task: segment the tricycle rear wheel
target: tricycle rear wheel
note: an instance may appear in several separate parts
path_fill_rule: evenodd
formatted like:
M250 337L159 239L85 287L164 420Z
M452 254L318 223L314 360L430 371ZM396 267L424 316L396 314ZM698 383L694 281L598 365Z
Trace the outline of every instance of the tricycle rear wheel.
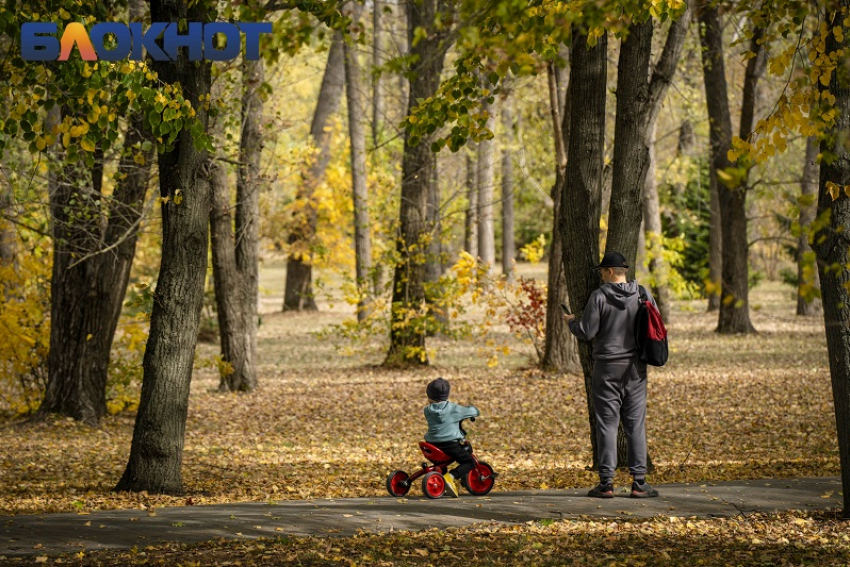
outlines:
M397 470L389 474L386 480L386 487L390 495L396 497L402 497L406 495L410 489L409 476L405 471Z
M422 491L425 496L431 499L437 499L443 496L445 489L445 480L440 472L433 471L425 475L422 480Z

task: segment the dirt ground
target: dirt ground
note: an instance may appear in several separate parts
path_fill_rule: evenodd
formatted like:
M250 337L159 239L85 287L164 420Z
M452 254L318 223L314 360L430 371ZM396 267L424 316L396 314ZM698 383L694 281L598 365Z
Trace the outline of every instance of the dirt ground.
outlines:
M577 375L546 374L534 369L534 351L500 326L495 338L511 342L515 350L495 368L487 368L488 347L484 341L429 340L434 353L432 366L412 372L380 368L383 352L379 344L344 357L342 340L311 334L348 317L353 310L336 296L320 294L318 313L280 313L284 266L271 263L263 266L259 364L260 389L252 394L217 394L218 377L211 367L199 369L193 377L183 463L184 497L113 494L128 457L134 417L130 411L107 417L96 430L64 419L33 425L12 417L0 423L5 443L0 444L0 514L48 512L292 498L384 495L386 474L395 469L414 470L423 459L416 446L425 431L423 414L425 383L440 375L452 381L452 400L478 405L483 416L468 428L477 454L499 471L498 487L502 489L591 486L589 429L583 382ZM770 281L752 291L752 320L759 333L747 336L715 335L716 314L706 314L704 301L677 301L669 323L671 355L667 367L650 370L647 442L656 471L650 479L660 482L836 475L839 468L830 381L822 318L795 317L793 289ZM206 342L198 346L199 359L212 358L219 350ZM545 266L525 266L521 273L542 278ZM336 289L332 276L325 289Z

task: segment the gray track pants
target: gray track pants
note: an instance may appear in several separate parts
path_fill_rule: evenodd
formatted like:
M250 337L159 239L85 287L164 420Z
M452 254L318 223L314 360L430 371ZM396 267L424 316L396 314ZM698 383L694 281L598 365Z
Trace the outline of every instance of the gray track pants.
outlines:
M617 438L618 426L621 419L628 444L628 466L632 475L645 475L647 471L647 451L645 423L647 392L646 365L636 360L625 359L612 361L595 360L592 378L592 389L593 405L597 420L597 442L599 474L601 480L613 479L617 463Z

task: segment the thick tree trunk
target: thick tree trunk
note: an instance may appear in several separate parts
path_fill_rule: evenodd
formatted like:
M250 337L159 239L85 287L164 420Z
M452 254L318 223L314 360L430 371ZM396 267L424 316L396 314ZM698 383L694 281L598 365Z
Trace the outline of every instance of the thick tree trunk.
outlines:
M478 193L478 254L482 264L488 266L488 271L493 269L495 261L495 240L493 206L494 202L495 167L495 145L493 140L482 140L478 146L478 162L477 171ZM485 101L481 110L488 112L490 116L487 122L487 128L492 131L495 123L494 117L495 109L495 104L490 104Z
M501 163L502 177L501 181L502 203L502 271L510 282L515 281L513 268L515 255L514 224L514 187L512 154L514 150L510 147L513 140L513 118L510 100L506 98L503 102L501 115L504 129Z
M94 425L106 414L106 389L111 349L125 295L135 251L140 220L143 213L153 151L140 149L144 140L142 116L129 119L118 170L125 176L117 182L111 200L101 197L102 167L96 167L90 172L82 172L80 165L68 166L50 190L54 237L54 259L51 298L51 339L48 360L48 383L38 415L60 414ZM79 191L73 187L73 179L82 176L92 192ZM101 214L108 214L106 225L101 233ZM134 161L135 154L141 154L143 166ZM110 204L102 209L95 201L102 200ZM50 120L59 121L58 107ZM71 218L66 211L81 214Z
M298 225L292 229L288 241L291 249L287 263L287 269L283 307L284 311L316 310L317 306L313 294L312 281L311 248L317 225L317 212L313 197L314 190L321 181L330 158L329 149L330 138L325 130L329 117L336 112L339 106L345 79L342 34L336 31L332 40L312 122L310 133L311 139L318 152L308 172L302 180L296 201L303 203L303 208L300 212Z
M373 11L372 9L373 23L372 64L373 70L378 69L384 64L385 41L385 35L382 26L382 11L384 2L377 0L373 0ZM381 72L374 74L372 81L373 90L372 93L372 137L373 147L377 147L380 142L381 126L384 116L384 99L382 89Z
M561 249L571 309L580 318L590 295L599 285L599 278L593 267L599 263L599 228L605 131L605 113L607 86L607 35L602 35L594 47L587 47L587 36L574 26L570 78L568 96L571 105L564 192L561 201L559 225L562 243L570 243ZM593 366L590 343L579 342L579 354L584 377L593 455L596 461L595 415L592 406L591 378Z
M577 340L569 331L561 313L560 303L569 304L564 268L562 244L562 237L560 229L561 203L565 181L565 173L567 161L566 149L569 138L570 118L569 105L566 92L569 81L569 69L560 69L550 64L548 69L550 104L553 127L556 162L556 179L551 192L553 203L553 228L548 265L547 284L547 304L544 349L541 364L542 368L566 372L577 373L581 371Z
M424 283L427 277L428 243L433 227L428 219L429 188L435 165L435 157L430 148L430 141L426 136L415 146L411 146L409 136L405 131L400 208L400 233L397 242L398 263L395 267L392 296L390 346L385 363L389 365L422 365L428 363L425 341L428 326L423 319L428 315L421 311L426 300ZM447 30L435 30L435 17L439 14L446 15L446 4L441 0L425 0L406 3L408 20L408 42L413 60L409 74L410 80L407 114L418 104L417 100L433 96L438 89L446 51L448 47ZM426 36L413 42L418 27L426 30Z
M361 299L358 303L357 316L360 322L368 317L371 304L369 279L371 267L371 225L368 204L368 192L366 180L366 138L363 122L364 110L361 98L362 88L361 71L357 56L356 43L346 40L343 47L344 53L349 130L354 219L355 269L356 280ZM360 19L361 5L354 3L353 25L357 25Z
M91 254L96 254L100 246L101 234L100 221L101 209L95 202L100 198L101 169L85 170L81 163L62 166L58 173L51 175L49 195L54 246L51 286L51 317L50 348L48 358L48 381L44 399L39 410L40 416L57 413L95 426L106 412L106 386L107 368L92 366L95 361L103 364L103 357L97 356L112 339L110 322L105 320L101 305L97 304L97 280L90 271L96 269L97 259ZM53 121L48 115L48 124ZM76 258L85 258L81 263ZM108 349L105 360L108 364Z
M725 183L718 178L718 193L721 215L722 260L721 279L721 297L717 332L725 334L755 332L750 320L748 296L748 254L746 204L746 185L737 186ZM731 167L727 154L731 147L732 131L723 56L722 29L717 7L703 1L699 10L699 21L705 27L701 36L704 78L710 126L710 140L712 161L715 171L719 173Z
M207 155L195 149L190 131L185 129L180 132L173 149L159 155L160 195L169 200L162 205L162 258L143 366L144 374L140 403L136 419L128 464L115 490L178 494L182 492L181 468L189 394L207 265L210 189ZM162 81L181 84L185 98L196 108L197 116L206 130L207 116L200 98L210 93L210 65L207 61L189 62L186 50L181 50L178 60L152 63ZM206 13L201 3L195 3L189 9L184 1L152 0L150 4L152 21L171 22L180 20L204 21ZM183 200L174 200L179 193Z
M829 224L817 233L815 240L821 283L825 329L829 358L841 469L843 492L843 516L850 519L850 271L847 267L850 263L850 199L844 188L850 185L850 151L846 143L846 134L850 129L850 80L847 70L850 59L847 35L840 44L831 32L825 39L825 53L843 52L828 86L818 85L820 90L830 92L836 99L832 106L837 112L835 122L821 141L820 151L833 159L821 161L820 170L818 208L818 218L829 218ZM833 4L843 11L834 11L826 21L841 20L850 8L850 0L839 0ZM838 185L837 199L831 195L832 184Z
M811 232L811 226L816 217L817 212L818 178L818 167L817 158L819 151L819 144L816 137L809 137L806 142L805 161L801 181L801 197L799 207L800 211L799 218L800 232L797 249L798 283L797 305L796 314L800 316L813 316L822 314L822 299L818 296L813 296L814 290L820 291L820 280L816 262L809 240Z
M464 247L465 251L475 258L478 258L478 194L477 171L477 162L473 157L469 150L466 155L466 190L468 203L465 218L465 243Z
M649 161L648 134L649 70L654 22L650 19L644 22L630 25L628 37L621 42L618 67L616 116L614 140L613 174L610 211L606 244L606 252L617 251L625 256L630 266L629 275L633 277L642 212L641 204Z

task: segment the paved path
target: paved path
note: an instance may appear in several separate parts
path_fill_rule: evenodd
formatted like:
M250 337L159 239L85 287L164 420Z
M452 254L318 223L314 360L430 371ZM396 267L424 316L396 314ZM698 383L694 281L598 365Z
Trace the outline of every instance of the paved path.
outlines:
M840 478L834 477L805 479L783 479L731 482L658 485L661 496L655 499L630 499L625 491L612 500L586 498L587 489L494 492L482 498L464 494L458 499L428 500L422 496L418 486L414 486L407 498L398 499L389 497L308 500L159 508L153 516L142 510L103 511L86 514L61 514L0 516L0 561L14 557L110 548L143 547L165 541L188 543L220 538L254 538L286 535L345 536L363 531L418 530L434 527L460 527L483 522L513 523L584 516L613 517L692 516L711 517L794 509L811 511L842 506Z

